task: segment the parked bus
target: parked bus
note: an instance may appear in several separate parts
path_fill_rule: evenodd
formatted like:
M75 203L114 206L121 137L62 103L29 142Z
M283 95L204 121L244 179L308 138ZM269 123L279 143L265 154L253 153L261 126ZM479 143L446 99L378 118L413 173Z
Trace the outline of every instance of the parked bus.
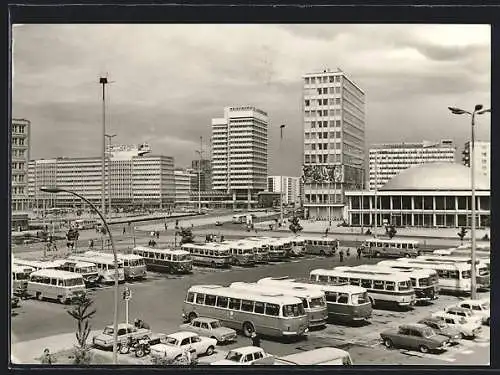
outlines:
M133 254L142 257L144 261L147 270L159 272L174 273L191 273L193 263L189 252L182 250L160 249L140 246L133 248Z
M80 295L85 293L85 284L82 276L76 273L52 269L42 269L31 273L27 286L27 294L41 300L47 299L56 300L63 304L65 304L75 299Z
M232 258L231 264L241 266L251 266L255 265L255 258L256 246L253 245L247 242L232 242L227 245Z
M334 285L322 284L310 281L302 282L286 277L267 277L256 282L262 285L267 291L267 286L276 286L286 285L292 287L299 287L312 289L321 291L325 294L328 316L333 320L347 322L361 321L369 319L372 314L372 306L367 294L366 289L358 286L348 285Z
M124 274L125 280L134 280L143 279L147 278L146 265L143 257L136 254L128 254L118 253L117 258L123 262L124 270ZM113 253L94 251L88 251L83 254L86 256L105 256L111 259L114 259Z
M102 284L113 284L115 281L115 264L114 259L107 256L85 256L83 254L79 255L73 255L68 257L68 259L78 261L93 263L96 265L99 277L98 282ZM118 283L125 283L124 273L123 262L118 259Z
M80 274L83 277L86 287L92 287L96 285L99 281L99 277L97 269L97 266L93 263L88 262L71 260L67 259L61 259L53 261L59 264L59 265L56 269Z
M319 238L308 237L304 238L305 246L305 252L308 254L318 255L325 256L333 256L336 252L339 243L338 239L325 237Z
M264 247L267 251L269 255L269 261L282 261L287 258L287 254L285 248L285 244L279 241L275 238L269 237L255 237L259 242L260 240Z
M56 269L58 266L58 264L52 261L34 261L15 258L11 262L15 265L21 266L30 267L36 271L43 269Z
M199 316L212 318L220 320L224 326L242 331L245 336L250 337L253 332L257 332L262 335L278 337L295 337L305 335L308 331L308 319L300 299L286 296L282 293L257 293L216 285L197 285L189 288L183 306L183 317L185 321L190 321Z
M409 267L417 269L432 269L436 271L438 275L440 291L456 292L465 293L469 293L471 286L471 265L464 263L457 263L435 262L418 259L399 258L396 262L400 263L401 267Z
M296 236L292 236L287 238L291 241L291 255L295 257L299 257L304 256L305 252L305 239L301 237Z
M239 241L247 243L253 247L255 264L256 263L268 263L269 261L269 253L265 246L263 242L256 239L250 238L246 238L246 239Z
M227 268L231 267L232 256L231 256L229 248L226 246L215 243L195 244L188 243L181 246L182 250L189 252L192 258L193 264L203 266L209 266L213 268Z
M256 218L256 216L257 215L248 213L246 214L237 214L233 215L232 222L238 224L252 224L254 218Z
M469 249L465 249L451 248L449 249L441 249L435 250L433 251L433 255L447 256L464 256L469 258L470 260L471 254L471 250ZM491 254L489 250L488 251L480 250L476 250L475 255L476 253L476 257L483 259L490 259Z
M396 239L384 239L372 238L364 241L363 245L360 247L364 256L375 257L415 257L420 254L419 246L419 242L414 240Z
M252 293L282 293L289 296L298 298L302 301L304 309L308 316L309 328L320 327L325 326L328 316L326 304L325 293L318 289L290 286L284 285L280 286L276 285L271 285L264 287L256 283L235 282L230 284L230 288L238 289L244 291L248 291Z
M11 267L12 283L12 287L14 295L21 296L25 295L30 274L35 270L30 267L13 264Z
M71 226L78 230L94 229L97 225L97 221L94 219L78 219L71 222Z
M439 282L437 272L433 270L413 269L396 269L378 264L376 265L362 265L354 267L337 267L334 269L353 269L371 272L379 272L384 274L398 272L407 275L409 278L415 291L415 302L426 302L437 299L439 295Z
M363 287L367 290L369 298L373 308L383 303L396 305L397 307L410 306L415 303L415 293L408 276L402 275L398 273L376 274L360 271L345 271L334 269L327 270L325 269L317 269L310 272L310 279L314 281L324 282L332 284L341 284L346 283Z
M478 287L483 288L490 288L490 259L478 258L476 260L477 263L476 268L476 280ZM457 263L462 263L471 264L471 257L452 256L426 255L417 257L417 259L436 262Z

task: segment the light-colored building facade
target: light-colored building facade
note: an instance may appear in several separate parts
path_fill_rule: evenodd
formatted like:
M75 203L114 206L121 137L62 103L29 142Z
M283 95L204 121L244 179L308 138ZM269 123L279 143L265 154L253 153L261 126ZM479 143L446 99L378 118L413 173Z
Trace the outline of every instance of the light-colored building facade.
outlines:
M363 189L365 174L365 95L362 89L358 86L340 70L334 72L326 70L320 73L310 73L303 76L303 117L304 139L304 163L303 167L304 191L304 205L306 217L323 219L328 220L342 217L346 190Z
M212 119L212 185L213 190L226 192L232 195L234 205L245 201L248 206L257 204L256 193L266 189L266 181L268 166L268 116L266 112L250 106L242 107L225 107L224 112L224 117Z
M24 119L12 119L11 158L11 207L12 211L11 220L12 230L27 229L28 223L28 216L27 212L30 208L30 204L28 194L28 164L30 156L30 141L31 121Z
M194 191L208 191L212 190L212 162L210 159L192 160L191 171L194 175L191 180L191 189Z
M455 163L456 148L452 140L441 140L439 141L425 141L417 143L395 143L373 144L369 151L369 186L370 190L378 189L395 176L399 174L405 169L426 163L434 163L438 162L451 163Z
M475 172L483 176L489 180L491 176L490 177L491 161L491 152L490 154L491 143L486 141L474 141L474 162ZM470 141L465 143L464 149L462 153L462 161L464 165L470 167Z
M300 177L282 176L268 176L267 181L267 192L275 192L279 193L282 192L283 202L285 204L294 204L299 205L301 196L300 183Z
M117 150L115 145L115 150L108 149L110 157L105 164L105 195L107 208L110 193L112 207L135 206L164 208L173 205L175 196L174 173L174 159L168 156L144 154L150 150L139 147L128 147L122 152ZM28 169L28 186L29 197L35 207L39 208L80 206L81 204L74 196L67 194L53 194L41 192L39 187L46 186L57 186L81 194L94 203L100 205L102 194L102 161L101 157L76 158L60 158L30 161Z
M176 207L185 206L191 205L190 197L191 191L191 179L196 176L189 171L185 170L180 170L178 169L174 171L175 191L175 203Z
M349 202L346 208L346 217L349 225L366 227L375 225L379 228L385 221L399 227L468 227L471 223L471 192L470 169L458 163L434 163L420 165L405 170L390 180L378 190L354 191L345 192ZM476 222L478 228L490 227L490 181L480 174L476 178L476 203L477 213Z

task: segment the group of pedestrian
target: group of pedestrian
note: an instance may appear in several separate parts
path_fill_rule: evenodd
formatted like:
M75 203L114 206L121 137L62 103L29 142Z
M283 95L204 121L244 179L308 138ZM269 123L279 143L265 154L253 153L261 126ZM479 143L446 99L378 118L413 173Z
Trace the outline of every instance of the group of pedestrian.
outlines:
M150 239L148 243L148 246L151 247L155 247L156 245L156 241L154 239Z
M134 326L139 329L142 328L146 329L150 329L150 325L143 321L142 319L136 318L134 321Z

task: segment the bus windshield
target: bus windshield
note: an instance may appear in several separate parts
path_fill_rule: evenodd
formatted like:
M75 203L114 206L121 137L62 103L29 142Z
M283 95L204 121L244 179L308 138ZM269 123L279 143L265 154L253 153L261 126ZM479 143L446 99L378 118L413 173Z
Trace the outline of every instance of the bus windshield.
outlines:
M368 303L369 301L368 297L366 292L364 293L358 293L352 294L351 299L352 297L352 304L355 305L359 305Z
M20 272L22 273L16 273L15 275L15 279L18 280L25 280L29 279L29 275L30 274L26 273Z
M471 277L471 271L467 270L466 271L462 271L462 278L465 279L470 279Z
M66 279L65 282L65 286L69 287L74 286L79 286L84 285L83 281L84 280L79 278L75 278L73 279Z
M409 286L407 281L401 281L403 282L399 282L398 285L399 290L409 290L410 288L410 286Z
M430 281L429 278L421 278L418 280L419 282L420 287L426 287L430 285Z
M296 317L305 315L305 311L303 305L299 304L295 304L297 305L284 305L282 309L283 315L285 317Z
M325 307L325 300L322 298L311 298L309 304L311 308Z
M86 273L97 272L97 268L94 266L89 266L87 267L83 267L79 268L79 273Z

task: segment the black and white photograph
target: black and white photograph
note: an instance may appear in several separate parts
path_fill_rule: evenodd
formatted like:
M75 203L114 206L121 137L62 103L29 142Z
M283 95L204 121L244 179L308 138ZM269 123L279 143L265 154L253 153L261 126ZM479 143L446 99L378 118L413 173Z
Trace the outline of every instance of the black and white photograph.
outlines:
M224 24L68 23L14 23L11 27L11 168L10 355L12 364L42 367L119 365L156 367L277 365L392 366L490 366L490 256L491 26L486 24L356 24L228 23Z

